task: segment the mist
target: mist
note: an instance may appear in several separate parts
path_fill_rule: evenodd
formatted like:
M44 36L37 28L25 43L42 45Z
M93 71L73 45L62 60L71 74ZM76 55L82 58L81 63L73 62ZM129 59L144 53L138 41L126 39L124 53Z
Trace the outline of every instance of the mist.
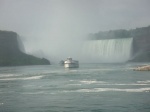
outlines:
M58 61L63 60L70 56L74 59L78 60L81 62L88 62L88 59L86 59L86 54L84 57L82 54L82 47L86 38L88 34L100 31L104 31L118 29L129 29L146 26L150 24L150 17L149 13L150 7L149 8L150 2L149 0L105 0L12 0L14 1L8 0L0 0L0 30L5 30L14 31L18 33L24 45L26 52L41 58L43 57L49 59L53 63L58 63Z

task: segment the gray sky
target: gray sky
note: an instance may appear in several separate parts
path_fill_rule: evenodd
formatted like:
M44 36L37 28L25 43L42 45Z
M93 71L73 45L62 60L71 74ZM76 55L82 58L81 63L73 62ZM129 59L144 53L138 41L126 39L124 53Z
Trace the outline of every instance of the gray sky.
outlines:
M45 56L50 59L58 59L62 58L63 59L70 55L76 58L80 58L77 56L81 53L79 49L81 48L82 42L85 36L89 33L94 33L99 31L103 31L117 29L130 29L138 27L144 27L150 25L150 0L0 0L0 30L5 30L14 31L18 33L22 38L25 48L28 53L33 54L40 56Z

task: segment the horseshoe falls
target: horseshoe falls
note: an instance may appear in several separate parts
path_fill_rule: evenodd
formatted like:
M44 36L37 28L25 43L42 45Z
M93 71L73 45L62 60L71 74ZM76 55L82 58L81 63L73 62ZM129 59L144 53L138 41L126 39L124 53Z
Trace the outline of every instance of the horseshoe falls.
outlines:
M85 42L85 43L83 47L83 51L82 52L84 57L86 57L86 61L88 60L89 62L106 63L113 63L124 62L128 61L131 57L132 53L132 44L133 38L125 38L121 39L113 39L97 40L92 40Z

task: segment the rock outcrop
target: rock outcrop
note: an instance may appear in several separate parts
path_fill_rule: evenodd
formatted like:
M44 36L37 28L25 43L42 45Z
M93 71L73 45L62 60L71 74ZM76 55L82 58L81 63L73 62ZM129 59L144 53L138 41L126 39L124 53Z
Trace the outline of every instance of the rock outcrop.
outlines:
M132 70L139 71L150 71L150 65L145 65L147 66L143 66L135 68Z
M29 55L21 51L22 48L18 47L20 46L18 42L18 37L17 33L8 31L0 31L0 66L12 66L29 65L48 65L50 64L49 60L48 60L44 58L43 59L35 57L36 56Z

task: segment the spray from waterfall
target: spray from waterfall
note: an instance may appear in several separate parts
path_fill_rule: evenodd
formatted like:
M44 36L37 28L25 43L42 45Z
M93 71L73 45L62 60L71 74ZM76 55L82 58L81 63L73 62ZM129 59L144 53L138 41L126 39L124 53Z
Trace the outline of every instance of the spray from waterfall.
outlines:
M113 39L97 40L92 40L85 42L84 46L83 47L83 55L88 58L89 61L92 62L110 63L114 62L118 63L119 62L124 62L128 61L131 57L132 53L132 44L133 38L124 38L122 39Z

